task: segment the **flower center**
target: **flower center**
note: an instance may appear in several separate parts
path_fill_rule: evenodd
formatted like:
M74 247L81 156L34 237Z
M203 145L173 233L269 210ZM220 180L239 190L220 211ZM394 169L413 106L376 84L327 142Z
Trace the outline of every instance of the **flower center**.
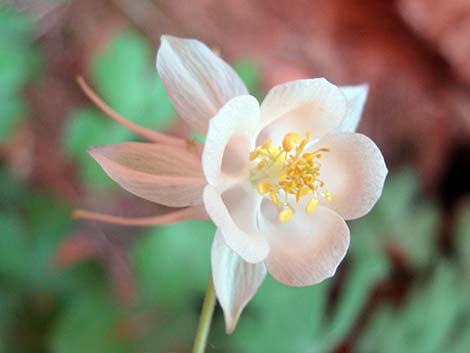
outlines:
M331 193L325 189L325 182L319 179L321 166L320 161L324 152L329 152L329 148L323 148L310 152L303 152L310 139L310 133L306 133L305 138L296 133L289 132L285 135L282 142L282 146L275 146L270 139L258 146L250 153L249 160L258 162L250 172L250 179L252 184L257 190L259 194L268 196L273 203L279 208L278 218L280 222L288 222L294 214L294 209L290 203L289 195L293 195L297 203L302 199L308 197L309 200L306 205L305 212L310 213L316 211L320 197L331 201Z

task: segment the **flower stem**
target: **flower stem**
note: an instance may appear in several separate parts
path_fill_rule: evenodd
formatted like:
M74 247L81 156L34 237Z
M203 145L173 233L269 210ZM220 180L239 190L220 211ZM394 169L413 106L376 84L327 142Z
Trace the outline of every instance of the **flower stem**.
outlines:
M216 296L213 283L212 274L209 281L200 315L198 327L195 338L192 353L204 353L209 333L213 314L216 301Z

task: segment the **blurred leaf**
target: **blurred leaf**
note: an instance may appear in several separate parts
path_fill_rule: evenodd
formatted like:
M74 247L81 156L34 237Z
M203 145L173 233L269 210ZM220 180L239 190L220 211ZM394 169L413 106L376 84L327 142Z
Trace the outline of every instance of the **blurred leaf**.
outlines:
M224 337L230 345L241 351L297 353L306 352L332 352L347 336L355 326L366 304L372 290L388 274L388 264L382 261L379 255L365 258L354 258L351 263L341 264L348 267L348 276L341 290L331 313L327 312L327 305L331 291L331 285L335 279L330 279L319 285L303 288L293 288L285 286L271 279L267 279L253 301L248 306L241 318L239 326L235 332L230 338Z
M21 283L25 281L29 274L30 266L30 249L27 229L19 217L14 212L0 212L0 276L8 279L14 282Z
M27 81L31 79L38 69L39 65L39 56L37 51L33 45L33 28L32 23L25 12L20 12L13 7L4 5L0 7L0 142L8 138L25 116L27 112L27 105L22 96L22 91Z
M210 273L210 258L209 254L211 241L215 230L214 226L211 222L192 221L170 226L163 226L150 230L137 241L133 252L133 256L137 278L144 297L144 301L150 303L156 303L175 309L187 306L190 296L204 293ZM190 268L190 275L187 274Z
M3 5L0 9L0 23L2 27L2 32L0 32L0 38L3 40L18 41L18 40L22 41L27 40L30 38L33 28L32 24L30 20L24 12L23 13L16 9L16 7Z
M16 208L21 203L24 196L26 192L25 186L19 181L6 169L0 167L0 185L2 186L0 189L0 206L3 210Z
M0 106L0 141L6 140L17 127L22 120L26 113L26 103L21 97L17 96L13 96L8 99L0 97L0 101L3 103Z
M251 95L252 95L260 99L261 91L261 83L260 70L256 62L251 60L241 60L236 62L232 65L247 87Z
M375 312L369 322L365 332L359 340L356 351L363 353L372 352L395 353L407 351L419 353L434 353L445 352L455 338L453 333L460 324L463 315L468 315L468 296L455 268L452 264L441 262L424 288L418 284L402 307L392 310L391 306L383 306Z
M234 333L230 337L223 335L221 341L216 344L232 348L238 352L255 352L260 353L269 352L298 353L315 351L315 344L313 334L315 329L322 329L318 325L324 318L329 284L331 280L313 287L296 288L285 286L277 282L268 276L253 300L246 308L240 319L239 325ZM223 327L220 319L219 329Z
M70 301L58 320L55 329L52 333L52 352L61 353L98 353L109 352L118 353L131 352L127 338L121 335L119 329L119 321L123 318L119 306L111 300L109 294L102 290L92 289L78 295L71 301Z
M141 302L144 309L155 313L153 317L155 321L150 330L140 340L140 352L171 351L185 352L189 350L196 328L200 307L210 274L210 246L215 229L211 222L189 221L177 225L157 227L146 232L136 243L132 252L132 259L139 289L141 293Z
M45 194L37 193L31 193L25 201L25 217L31 233L30 240L32 251L29 257L29 261L34 264L33 271L31 271L30 284L38 290L48 290L53 289L59 273L54 268L54 258L61 240L70 233L71 217L70 218L71 208L62 202Z
M92 108L82 108L71 113L67 121L63 137L63 141L66 153L78 162L79 166L78 170L84 183L92 187L96 190L108 190L115 185L101 168L91 157L86 151L90 146L104 144L112 144L122 142L121 136L124 140L129 136L128 132L120 127L101 113Z
M140 125L159 130L166 130L172 121L175 113L169 100L166 95L163 85L157 76L154 60L155 54L148 42L135 32L122 32L110 43L106 50L95 58L91 65L93 81L106 102L118 112L129 119Z
M365 257L368 250L376 250L381 253L388 249L393 249L401 254L409 267L413 269L424 269L432 263L437 253L436 247L437 227L439 219L439 211L436 205L428 200L424 201L420 200L417 178L408 168L387 178L382 196L377 203L371 213L357 221L352 222L352 235L363 236L364 244L360 243L352 246L359 252L363 251Z
M8 204L9 211L0 211L0 261L0 281L2 277L22 290L30 291L35 290L53 290L59 274L53 267L53 262L59 243L69 231L71 222L70 213L70 208L62 202L43 194L34 193L28 190L23 190L26 191L21 200L22 204Z
M35 54L31 49L27 47L31 43L14 43L9 40L8 41L0 42L0 48L2 51L0 54L0 84L2 84L2 93L0 97L5 97L5 92L18 92L21 87L30 76L32 67L30 65L34 63L33 59Z
M315 343L315 350L319 352L330 352L342 342L354 328L368 302L370 295L379 282L385 278L389 271L388 265L379 258L373 256L354 261L348 268L349 272L332 313L327 321L323 320L318 322L319 329L316 333L314 341Z
M455 223L455 235L454 246L456 251L458 255L458 260L462 267L465 276L468 279L470 275L470 201L466 200L462 204L459 210L458 209L457 219Z

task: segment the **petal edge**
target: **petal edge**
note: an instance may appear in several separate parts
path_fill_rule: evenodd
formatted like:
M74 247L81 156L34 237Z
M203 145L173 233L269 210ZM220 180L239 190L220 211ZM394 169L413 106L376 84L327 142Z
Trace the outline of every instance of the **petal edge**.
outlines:
M233 69L222 59L215 54L203 43L194 39L184 39L166 35L161 37L161 45L157 53L156 67L169 96L181 118L197 131L203 134L207 131L209 121L228 100L239 95L247 94L248 90Z
M233 333L242 311L255 294L265 277L266 273L266 268L263 262L252 264L245 261L226 245L221 233L217 230L212 244L211 253L211 261L214 284L218 300L224 312L224 316L227 334Z
M189 152L185 148L147 143L130 142L121 144L97 146L89 148L89 153L100 165L109 177L119 184L124 189L140 197L156 203L171 207L181 207L202 205L202 195L206 182L202 172L200 163L197 157Z

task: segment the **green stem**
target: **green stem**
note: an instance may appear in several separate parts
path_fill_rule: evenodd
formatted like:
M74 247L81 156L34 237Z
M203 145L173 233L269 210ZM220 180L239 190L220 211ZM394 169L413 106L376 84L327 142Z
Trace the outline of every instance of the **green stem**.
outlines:
M204 353L205 351L207 341L210 330L212 318L216 301L216 296L212 279L212 275L211 275L208 286L206 292L200 316L198 327L195 338L192 353Z

